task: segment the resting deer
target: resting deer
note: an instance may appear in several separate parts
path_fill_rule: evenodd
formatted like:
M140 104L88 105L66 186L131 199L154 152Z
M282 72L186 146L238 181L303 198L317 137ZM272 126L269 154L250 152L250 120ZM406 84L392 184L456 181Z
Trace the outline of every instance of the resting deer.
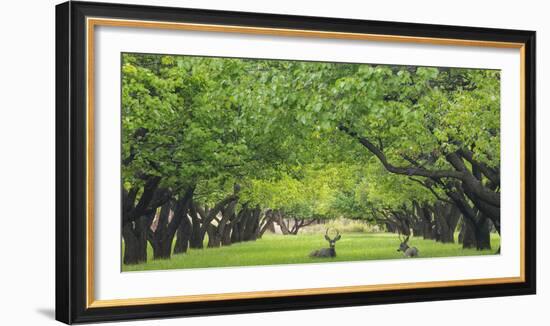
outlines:
M314 251L310 253L310 257L318 257L322 258L329 257L334 257L336 256L335 245L336 241L340 240L341 239L341 235L340 235L338 230L336 230L336 235L332 240L329 236L328 233L329 229L327 229L325 235L325 240L329 242L330 247L328 248L324 248L317 250Z
M415 247L410 247L407 243L409 239L410 235L409 235L404 239L402 239L400 233L399 235L399 239L401 240L401 244L397 250L398 252L401 251L405 257L418 257L419 255L419 250Z

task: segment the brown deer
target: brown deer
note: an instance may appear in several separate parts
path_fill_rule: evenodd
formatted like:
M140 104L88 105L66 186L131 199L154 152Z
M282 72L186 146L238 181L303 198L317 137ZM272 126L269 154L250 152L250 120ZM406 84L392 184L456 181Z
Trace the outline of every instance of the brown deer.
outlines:
M341 235L340 235L338 230L336 230L336 235L335 237L331 239L328 234L329 229L327 229L325 235L325 240L329 242L329 248L324 248L312 251L310 254L310 257L316 257L323 258L334 257L336 256L335 245L336 241L340 240L341 239Z
M402 252L405 257L418 257L419 255L419 250L415 247L410 247L407 243L409 239L410 235L407 235L405 239L402 239L401 235L402 234L398 233L399 238L401 241L399 248L397 250L398 252Z

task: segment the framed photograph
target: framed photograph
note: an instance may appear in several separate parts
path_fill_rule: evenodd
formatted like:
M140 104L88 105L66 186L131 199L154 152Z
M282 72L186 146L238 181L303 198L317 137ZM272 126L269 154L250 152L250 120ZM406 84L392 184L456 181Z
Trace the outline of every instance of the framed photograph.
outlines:
M66 323L266 311L530 294L535 294L535 31L527 31L279 15L70 1L56 6L56 319Z

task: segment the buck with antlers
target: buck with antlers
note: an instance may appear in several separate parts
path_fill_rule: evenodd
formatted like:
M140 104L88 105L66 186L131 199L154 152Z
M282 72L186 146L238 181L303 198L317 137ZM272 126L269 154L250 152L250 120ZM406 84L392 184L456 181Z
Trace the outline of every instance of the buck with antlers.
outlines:
M340 235L338 230L336 230L336 235L335 237L331 239L328 233L329 229L327 229L325 235L325 240L329 242L329 248L324 248L316 250L310 253L310 257L318 257L322 258L329 257L334 257L336 256L335 245L336 241L340 240L341 239L341 235Z
M410 235L407 235L405 239L402 238L400 233L398 233L399 238L401 242L399 247L397 250L398 252L402 252L405 257L418 257L419 255L419 250L415 247L410 247L407 243L409 239Z

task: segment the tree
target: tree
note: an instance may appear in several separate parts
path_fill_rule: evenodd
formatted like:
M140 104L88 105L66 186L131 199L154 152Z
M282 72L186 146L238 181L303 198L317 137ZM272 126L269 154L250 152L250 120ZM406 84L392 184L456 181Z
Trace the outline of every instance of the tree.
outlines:
M454 242L454 231L461 219L464 232L471 230L478 249L486 248L491 224L500 232L500 188L499 71L487 70L309 62L131 54L123 54L122 77L122 155L123 201L122 234L125 245L124 264L145 262L147 239L152 244L155 258L165 258L204 246L207 234L209 247L254 240L278 223L283 233L296 234L302 228L316 221L343 216L381 224L391 230L446 242Z

